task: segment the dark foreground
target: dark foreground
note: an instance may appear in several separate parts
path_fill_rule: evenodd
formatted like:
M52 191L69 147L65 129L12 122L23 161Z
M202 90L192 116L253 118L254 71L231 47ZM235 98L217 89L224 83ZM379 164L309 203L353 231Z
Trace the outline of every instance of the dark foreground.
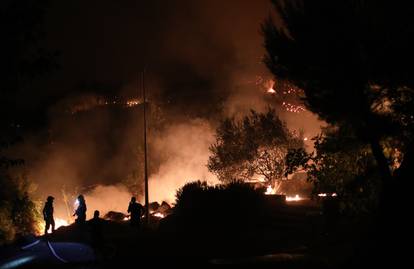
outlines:
M327 223L318 204L310 201L302 201L276 207L262 219L250 227L235 227L228 233L229 229L218 230L214 228L187 225L184 230L172 216L162 219L151 219L151 229L135 229L126 222L103 221L103 237L99 244L94 244L89 226L80 227L75 225L60 228L53 235L23 240L1 249L0 260L0 268L114 268L128 264L133 267L147 266L200 267L211 267L217 265L233 265L253 267L295 268L358 268L373 263L373 256L377 260L374 262L380 264L380 257L371 254L374 243L372 236L373 224L369 219L338 218L337 222Z

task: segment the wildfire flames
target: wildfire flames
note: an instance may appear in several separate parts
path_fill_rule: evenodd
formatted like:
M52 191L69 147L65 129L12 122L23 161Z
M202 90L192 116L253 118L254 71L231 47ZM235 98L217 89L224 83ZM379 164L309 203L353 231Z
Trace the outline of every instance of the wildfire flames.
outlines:
M286 200L287 202L298 201L303 200L303 198L302 198L297 194L294 196L286 196Z
M166 216L162 213L158 212L152 215L159 218L163 218Z
M59 229L57 228L64 226L68 226L70 223L69 222L65 220L60 218L56 218L55 221L55 229Z
M293 202L302 200L304 199L297 194L294 196L286 196L285 200L288 202ZM272 195L276 194L276 188L274 188L270 185L268 185L265 192L265 195Z
M64 219L60 218L55 218L55 230L56 230L63 226L67 226L70 225L70 222ZM43 233L45 228L45 223L43 222L39 222L37 226L39 232ZM50 233L52 230L51 226L48 231Z
M273 189L271 185L268 185L266 189L266 190L265 194L268 195L276 194L276 192L274 188Z
M96 107L109 106L121 106L129 108L137 106L143 103L141 99L134 98L132 99L123 100L119 98L117 98L114 100L108 100L102 97L91 97L84 100L82 100L70 105L69 110L71 114L75 114L81 112L96 108Z
M286 111L295 113L299 113L304 111L307 110L303 107L299 105L294 105L290 103L286 102L283 102L282 105L286 110Z
M332 194L324 193L320 193L319 192L318 197L327 197L330 196L335 197L338 195L335 193L330 193Z
M130 101L129 99L126 103L126 106L129 107L137 106L138 105L142 103L143 102L137 99L132 99Z

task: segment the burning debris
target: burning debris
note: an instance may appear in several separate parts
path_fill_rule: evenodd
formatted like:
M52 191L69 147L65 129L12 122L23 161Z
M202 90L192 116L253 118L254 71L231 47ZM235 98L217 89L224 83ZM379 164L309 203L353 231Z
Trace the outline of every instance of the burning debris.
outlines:
M172 208L167 202L163 201L160 206L158 202L150 203L149 207L150 213L153 216L159 218L163 218L168 215L172 213Z
M299 201L303 200L302 196L301 198L297 193L295 196L286 196L286 201L288 202L292 202Z
M112 98L106 98L101 96L89 95L82 96L75 98L77 99L67 101L66 107L66 111L71 114L75 114L93 109L98 107L109 106L119 106L129 108L140 105L144 102L140 99L136 98L128 99L123 99L118 97Z

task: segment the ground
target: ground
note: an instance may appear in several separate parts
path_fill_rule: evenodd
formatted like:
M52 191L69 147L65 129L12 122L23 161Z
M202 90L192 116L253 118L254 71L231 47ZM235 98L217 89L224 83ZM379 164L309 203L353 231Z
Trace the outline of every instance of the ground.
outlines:
M131 226L126 222L116 222L104 221L103 226L103 233L104 243L94 250L98 261L81 268L111 268L121 264L131 263L137 265L143 264L177 266L189 265L201 267L221 264L261 266L276 266L280 268L333 268L346 267L361 251L363 238L369 222L362 223L343 218L333 227L327 227L319 203L307 201L288 203L286 206L277 206L255 226L241 231L234 227L238 231L233 234L197 229L183 231L176 227L171 219L153 220L151 229L143 229L139 230ZM51 242L80 242L91 245L90 227L86 225L82 228L73 225L59 229L52 235L47 238Z

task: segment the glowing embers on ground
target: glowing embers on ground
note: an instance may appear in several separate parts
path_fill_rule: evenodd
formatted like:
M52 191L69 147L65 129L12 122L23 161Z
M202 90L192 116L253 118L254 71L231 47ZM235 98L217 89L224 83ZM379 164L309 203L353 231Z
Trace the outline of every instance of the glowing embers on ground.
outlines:
M302 196L301 198L297 193L295 196L286 196L286 201L288 202L292 202L299 201L303 200Z
M153 212L149 214L153 217L155 217L161 219L166 217L166 214L159 212ZM130 219L130 215L128 215L124 217L123 220L124 221L129 221Z
M86 98L82 100L69 105L68 111L72 114L76 114L80 112L83 112L91 110L99 107L110 106L117 106L121 107L130 108L141 105L143 103L142 99L135 98L129 99L124 99L117 97L113 99L107 99L103 97L94 97Z
M335 197L338 195L335 193L320 193L319 192L318 197L331 197L329 196L334 197Z
M292 202L304 200L304 198L299 196L299 194L297 194L293 196L285 196L286 203L287 202ZM277 194L276 188L274 188L270 185L269 184L266 188L265 195L273 195Z
M138 99L130 99L132 100L127 100L126 102L126 106L129 107L131 107L139 105L143 102L142 101Z
M286 111L295 113L299 113L307 110L302 106L300 105L295 105L287 102L283 102L282 105L286 110Z

